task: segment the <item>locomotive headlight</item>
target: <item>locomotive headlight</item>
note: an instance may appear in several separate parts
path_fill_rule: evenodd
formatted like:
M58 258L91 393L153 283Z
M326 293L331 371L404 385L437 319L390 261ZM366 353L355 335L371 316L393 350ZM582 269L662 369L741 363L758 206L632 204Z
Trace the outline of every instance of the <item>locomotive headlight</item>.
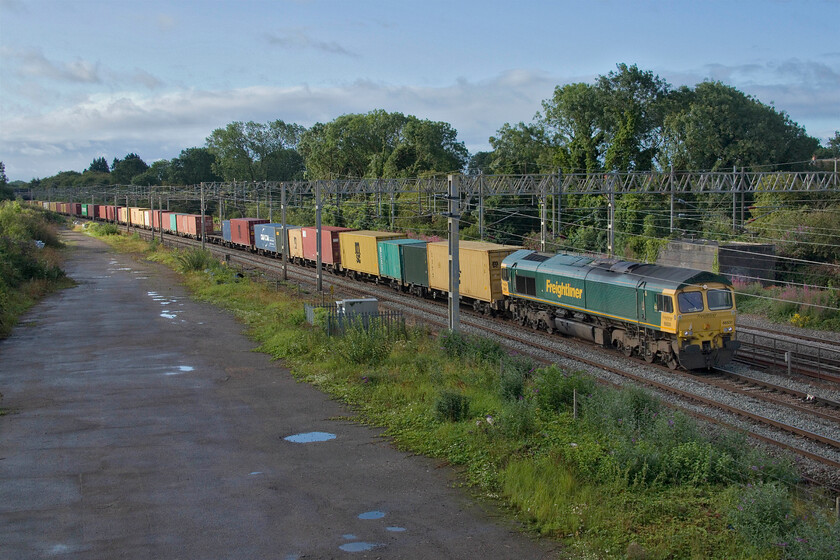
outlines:
M693 330L687 330L689 331L684 331L683 334L684 336L688 337L693 335Z
M730 327L726 327L722 330L725 332L731 332L733 331L733 327L729 326Z

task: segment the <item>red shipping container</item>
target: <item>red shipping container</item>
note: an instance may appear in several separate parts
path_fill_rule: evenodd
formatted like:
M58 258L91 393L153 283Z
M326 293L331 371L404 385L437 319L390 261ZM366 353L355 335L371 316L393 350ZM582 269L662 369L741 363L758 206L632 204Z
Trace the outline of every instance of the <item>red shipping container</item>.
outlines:
M152 220L151 221L152 228L155 230L160 230L160 218L162 211L160 210L152 210L151 213Z
M201 229L201 216L192 214L178 214L176 218L178 233L195 237L200 237L202 232ZM213 233L213 218L209 215L204 215L205 225L205 234L209 234Z
M341 260L339 237L339 232L350 231L354 230L351 228L332 226L322 226L321 231L321 259L323 264L340 264ZM303 227L301 233L304 259L315 262L317 258L316 252L317 242L317 228L313 227Z
M116 221L116 209L117 207L113 205L108 205L106 208L106 219L109 221Z
M230 220L231 228L231 242L242 245L253 247L255 242L254 231L254 225L268 223L270 222L266 219L248 218L238 218Z
M162 220L163 224L164 231L172 231L171 226L171 220L170 216L176 213L171 211L162 211L160 216Z
M72 215L81 216L81 203L68 203L68 208L67 212Z

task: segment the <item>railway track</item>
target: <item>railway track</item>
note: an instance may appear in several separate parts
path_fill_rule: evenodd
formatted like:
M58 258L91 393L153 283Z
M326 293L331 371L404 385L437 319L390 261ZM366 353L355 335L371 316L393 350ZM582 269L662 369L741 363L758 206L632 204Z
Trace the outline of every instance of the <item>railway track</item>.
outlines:
M813 337L783 336L768 330L751 328L739 329L738 336L741 346L736 359L740 362L765 368L778 369L824 381L840 384L840 345L820 341Z
M805 393L766 383L747 381L744 376L730 372L705 377L669 370L661 365L662 377L669 379L689 379L694 383L715 386L721 390L739 396L736 404L701 395L694 391L679 388L668 382L628 371L629 367L609 363L625 359L616 353L609 353L604 360L582 357L578 352L559 349L556 341L543 343L550 336L540 333L517 334L506 322L488 321L487 317L463 310L461 324L476 332L497 337L509 346L513 343L528 349L535 358L545 362L554 362L561 358L589 366L678 397L683 400L719 410L746 419L755 426L769 427L818 444L827 452L817 453L764 434L759 430L740 427L693 408L681 407L690 414L708 422L746 432L754 438L781 447L835 469L840 469L840 441L831 435L840 433L840 403ZM421 321L433 324L440 328L448 328L448 314L444 303L413 298L383 286L353 282L342 277L324 273L324 289L333 289L338 293L378 298L384 305L411 309ZM277 259L240 251L208 243L207 248L215 255L249 269L267 271L276 278L282 275L282 263ZM758 401L793 410L803 415L821 419L831 424L819 430L809 429L793 423L781 421L748 409L755 407L743 402L748 395L751 402ZM315 269L288 264L286 274L292 279L315 285ZM195 248L201 242L165 234L164 245ZM652 367L633 359L632 368ZM139 230L141 237L151 238L151 232ZM570 346L585 343L575 340ZM571 341L562 338L564 344Z

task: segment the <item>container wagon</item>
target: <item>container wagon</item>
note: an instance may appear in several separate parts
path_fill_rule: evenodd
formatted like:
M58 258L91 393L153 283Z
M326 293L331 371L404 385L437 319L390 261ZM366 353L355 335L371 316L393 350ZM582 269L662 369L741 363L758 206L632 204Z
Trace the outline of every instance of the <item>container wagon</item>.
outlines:
M321 237L321 261L325 269L335 273L340 269L341 259L340 239L339 238L340 233L355 231L351 228L332 226L322 226ZM300 246L302 250L301 257L304 263L314 264L317 259L317 228L313 227L302 227L298 233ZM290 245L292 245L292 232L290 232Z
M383 240L378 243L378 254L380 275L384 278L390 280L391 286L397 289L401 289L406 285L405 272L405 260L404 247L411 245L422 245L425 250L426 242L414 239L395 239L393 240Z
M522 247L474 241L460 241L459 246L459 266L460 270L459 293L461 298L472 302L475 310L488 314L494 314L504 309L504 295L502 291L502 260ZM449 251L448 242L427 243L427 253L430 288L438 295L449 294Z
M236 218L230 220L231 232L231 243L234 244L248 247L254 249L255 245L254 228L255 225L268 223L268 220L255 218Z
M347 275L353 278L360 277L378 280L380 276L377 245L379 241L391 239L402 239L407 236L400 233L365 230L359 231L347 231L339 233L339 238L341 254L341 266Z

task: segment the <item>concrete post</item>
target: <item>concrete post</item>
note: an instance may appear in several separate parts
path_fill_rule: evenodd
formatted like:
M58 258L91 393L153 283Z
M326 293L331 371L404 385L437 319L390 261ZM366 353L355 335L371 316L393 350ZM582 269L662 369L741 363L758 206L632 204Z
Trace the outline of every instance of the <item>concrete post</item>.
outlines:
M448 215L449 247L449 329L453 332L459 332L460 328L459 307L459 285L460 277L459 254L459 203L460 199L459 186L460 175L448 175L448 190L449 210Z

